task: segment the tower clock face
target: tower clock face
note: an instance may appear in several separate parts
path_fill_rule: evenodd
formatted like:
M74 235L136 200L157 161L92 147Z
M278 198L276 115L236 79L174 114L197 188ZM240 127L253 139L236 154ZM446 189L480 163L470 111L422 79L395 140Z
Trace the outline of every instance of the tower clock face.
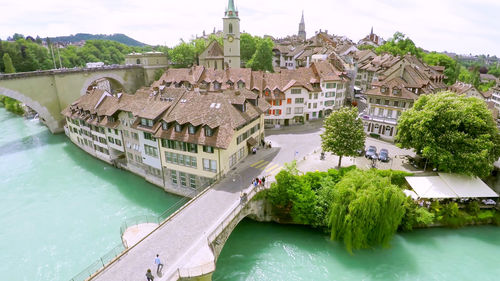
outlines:
M233 36L228 36L228 41L231 42L234 40Z

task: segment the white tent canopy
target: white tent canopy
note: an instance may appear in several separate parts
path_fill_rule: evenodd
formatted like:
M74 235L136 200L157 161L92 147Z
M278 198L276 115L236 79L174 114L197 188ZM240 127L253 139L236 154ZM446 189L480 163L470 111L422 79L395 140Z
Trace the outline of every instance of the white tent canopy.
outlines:
M433 198L437 199L452 198L485 198L500 197L496 193L477 177L471 177L455 174L439 173L438 176L414 177L405 177L407 181L418 196L420 198Z

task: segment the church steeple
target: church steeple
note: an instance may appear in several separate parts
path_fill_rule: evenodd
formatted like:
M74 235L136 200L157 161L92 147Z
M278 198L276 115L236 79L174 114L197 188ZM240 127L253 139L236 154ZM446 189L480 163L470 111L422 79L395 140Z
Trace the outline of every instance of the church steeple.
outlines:
M225 16L223 19L223 38L224 42L223 46L224 52L224 63L225 67L237 68L241 68L240 53L240 20L238 16L238 12L234 4L234 0L229 0L228 5L225 12Z
M225 12L225 17L231 17L238 18L238 12L236 8L235 7L234 2L233 0L229 0L228 5Z
M304 12L302 11L301 23L300 21L299 26L298 36L299 38L305 41L306 39L305 25L304 18Z

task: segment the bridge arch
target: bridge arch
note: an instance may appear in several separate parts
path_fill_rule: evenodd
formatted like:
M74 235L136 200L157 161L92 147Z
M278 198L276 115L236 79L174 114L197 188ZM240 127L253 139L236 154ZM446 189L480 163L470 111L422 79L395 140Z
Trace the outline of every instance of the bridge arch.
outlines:
M119 84L124 90L125 81L122 77L116 74L112 73L96 73L86 79L80 91L80 96L82 96L86 93L88 88L91 84L97 80L102 79L107 79L111 81L112 83Z
M0 95L6 96L12 98L21 102L25 104L31 108L38 113L40 118L44 120L45 123L49 128L52 133L55 133L61 131L58 121L52 115L47 108L39 103L40 102L35 101L26 95L17 91L2 87L0 87Z

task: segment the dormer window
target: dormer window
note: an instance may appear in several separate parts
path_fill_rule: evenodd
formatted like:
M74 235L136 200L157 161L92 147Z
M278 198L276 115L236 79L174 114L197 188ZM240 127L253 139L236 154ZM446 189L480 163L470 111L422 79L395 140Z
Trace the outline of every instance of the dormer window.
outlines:
M395 95L397 95L401 93L401 90L397 88L393 88L392 90L392 94Z
M219 90L221 86L221 83L220 83L216 81L216 82L213 83L214 87L215 90Z
M147 126L147 119L143 118L141 118L141 126Z
M225 83L231 88L233 88L234 83L231 81L229 80Z
M162 129L164 130L168 130L168 123L164 121L162 123Z
M182 130L182 126L180 124L176 123L175 126L175 132L181 132Z
M380 89L381 93L386 93L387 91L387 87L381 87L381 91Z
M241 89L245 87L245 83L244 82L240 80L238 83L238 88Z
M208 84L206 81L202 81L200 85L201 90L202 89L206 89Z
M267 97L268 95L269 97L270 91L269 89L265 89L265 94Z
M207 126L205 126L205 136L208 137L213 136L213 129Z
M190 124L188 127L188 130L189 134L194 135L196 130L195 126L194 126Z

